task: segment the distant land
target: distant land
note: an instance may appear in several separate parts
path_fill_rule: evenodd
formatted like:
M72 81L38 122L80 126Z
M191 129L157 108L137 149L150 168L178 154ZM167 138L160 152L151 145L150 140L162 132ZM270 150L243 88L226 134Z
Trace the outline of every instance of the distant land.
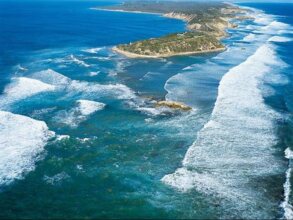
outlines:
M184 20L187 24L188 31L181 33L177 33L161 37L118 45L113 48L113 50L126 56L132 58L151 58L168 57L178 55L186 55L203 53L216 52L225 50L225 46L221 43L221 39L227 36L226 29L229 28L235 28L238 26L232 23L231 24L231 19L252 19L246 15L247 10L238 7L227 3L213 2L185 2L163 1L128 1L118 5L110 6L98 9L104 10L139 13L152 13L159 14L166 17Z

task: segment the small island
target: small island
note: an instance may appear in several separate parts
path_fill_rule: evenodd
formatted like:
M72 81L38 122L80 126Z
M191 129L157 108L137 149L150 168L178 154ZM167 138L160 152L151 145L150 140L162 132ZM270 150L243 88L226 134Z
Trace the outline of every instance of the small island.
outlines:
M166 100L164 101L160 101L156 103L156 107L167 107L172 109L176 109L186 111L192 110L192 108L181 102L172 101L168 100L168 101Z
M168 57L178 55L187 55L204 53L217 52L225 50L225 46L221 43L221 39L227 36L226 29L229 28L234 28L238 26L230 22L232 18L240 20L247 19L246 10L240 8L230 4L217 2L186 2L164 1L129 1L118 5L102 8L102 10L118 11L138 13L152 13L159 14L166 17L184 20L187 24L188 31L183 33L176 33L161 37L118 45L113 48L114 51L131 58L153 58Z
M143 57L147 58L151 58L168 57L176 55L187 55L201 53L212 52L216 52L221 51L225 49L224 45L220 43L217 39L209 35L203 33L193 32L187 32L185 33L172 34L164 37L140 41L128 44L120 45L113 48L113 50L120 53L132 58Z

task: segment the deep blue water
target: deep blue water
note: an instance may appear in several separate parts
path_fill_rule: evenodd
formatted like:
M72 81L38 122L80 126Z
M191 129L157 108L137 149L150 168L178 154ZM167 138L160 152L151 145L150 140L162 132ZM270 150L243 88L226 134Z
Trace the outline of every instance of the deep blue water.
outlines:
M228 30L230 36L223 42L228 46L224 53L162 59L129 59L111 51L111 47L118 44L185 31L185 24L181 21L148 14L138 14L101 11L90 8L117 3L106 1L14 1L0 1L0 211L0 218L148 218L291 218L291 164L293 145L292 135L293 129L292 115L293 107L293 79L292 4L240 4L263 11L250 11L257 20L237 21L238 29ZM183 102L194 108L188 112L179 112L155 107L156 101L165 99Z
M27 57L28 53L49 49L57 49L61 50L65 48L110 46L146 38L161 36L165 34L184 30L184 23L175 20L166 19L149 15L143 15L115 13L110 13L103 11L90 10L90 8L119 3L108 1L104 2L98 1L76 1L72 2L68 1L64 2L56 1L1 1L1 13L0 17L1 33L0 44L1 58L0 62L2 64L1 73L9 71L10 67L17 64Z

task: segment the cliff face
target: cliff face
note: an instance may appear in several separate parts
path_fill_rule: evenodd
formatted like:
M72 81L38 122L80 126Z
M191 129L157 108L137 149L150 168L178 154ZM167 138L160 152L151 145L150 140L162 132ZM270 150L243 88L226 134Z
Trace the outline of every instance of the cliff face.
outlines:
M225 30L228 28L233 28L237 27L237 26L229 21L229 17L217 17L209 19L204 20L199 17L195 14L186 14L182 13L170 12L163 15L166 17L172 18L179 19L186 21L188 29L192 31L197 31L206 33L214 36L219 39L226 36L226 34ZM227 14L223 14L223 16L225 15Z
M180 19L186 21L188 23L197 17L197 15L192 14L190 15L182 13L171 12L169 13L164 14L165 17Z

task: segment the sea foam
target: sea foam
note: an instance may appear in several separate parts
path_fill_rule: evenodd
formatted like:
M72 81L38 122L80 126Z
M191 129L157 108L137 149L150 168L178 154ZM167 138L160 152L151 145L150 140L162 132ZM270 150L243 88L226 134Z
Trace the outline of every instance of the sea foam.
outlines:
M244 37L243 40L246 41L250 41L248 42L255 40L256 36L255 34L251 33L250 34Z
M86 100L77 100L74 107L68 111L66 110L61 111L55 116L55 120L62 123L74 128L78 126L81 122L86 121L89 116L98 111L103 110L106 105L103 103L94 101Z
M270 72L271 68L283 65L276 55L273 48L270 44L266 43L257 49L257 51L244 62L237 66L231 69L223 76L218 89L218 96L210 120L198 134L195 142L188 150L183 161L183 167L176 170L175 173L164 176L161 180L171 186L183 191L187 191L193 188L204 193L212 195L216 195L222 198L229 198L230 201L237 201L237 207L247 207L247 211L240 214L244 217L265 217L264 213L257 208L250 200L255 200L255 194L259 203L270 208L275 206L265 195L255 190L250 181L259 177L283 173L282 159L277 159L273 154L276 152L272 146L277 143L277 139L274 129L274 120L280 116L274 111L265 105L260 88L264 75Z
M75 56L74 55L70 55L69 57L71 61L81 66L86 67L90 67L90 65L85 62L84 61L79 59Z
M291 26L285 23L276 21L272 21L271 23L261 28L261 30L265 33L273 34L277 33L282 30L288 30L290 27Z
M56 86L68 86L66 85L70 84L71 80L70 78L63 75L51 69L47 69L39 72L35 72L35 73L29 75L30 78L36 79L48 84L50 84Z
M115 84L102 84L77 80L73 80L66 76L51 69L42 71L29 75L29 77L39 80L45 83L54 85L56 88L61 89L67 90L69 95L75 92L82 93L86 96L94 95L96 97L107 96L111 96L118 99L131 99L136 98L135 92L125 85L117 83Z
M10 183L16 179L21 179L27 173L34 170L36 160L38 160L40 153L43 151L48 139L54 136L54 133L49 131L47 126L44 122L35 120L25 116L10 113L4 111L0 111L0 185L6 185Z
M23 77L20 77L16 78L12 78L12 81L4 90L3 96L0 99L0 104L3 105L11 104L12 103L32 96L43 92L53 91L55 88L55 86L51 85L35 79Z
M282 209L283 207L284 213L284 219L293 219L293 207L290 203L291 185L290 181L291 177L292 168L288 168L288 170L286 172L286 180L283 186L284 186L284 200L281 204Z
M104 108L106 105L104 103L92 101L86 100L79 100L77 101L79 110L82 115L89 115L97 111L104 109Z
M102 47L98 47L100 48L93 48L82 50L82 51L87 53L96 54L100 51L106 48Z
M270 38L269 41L272 42L290 42L291 40L291 39L287 37L278 36L274 36Z

